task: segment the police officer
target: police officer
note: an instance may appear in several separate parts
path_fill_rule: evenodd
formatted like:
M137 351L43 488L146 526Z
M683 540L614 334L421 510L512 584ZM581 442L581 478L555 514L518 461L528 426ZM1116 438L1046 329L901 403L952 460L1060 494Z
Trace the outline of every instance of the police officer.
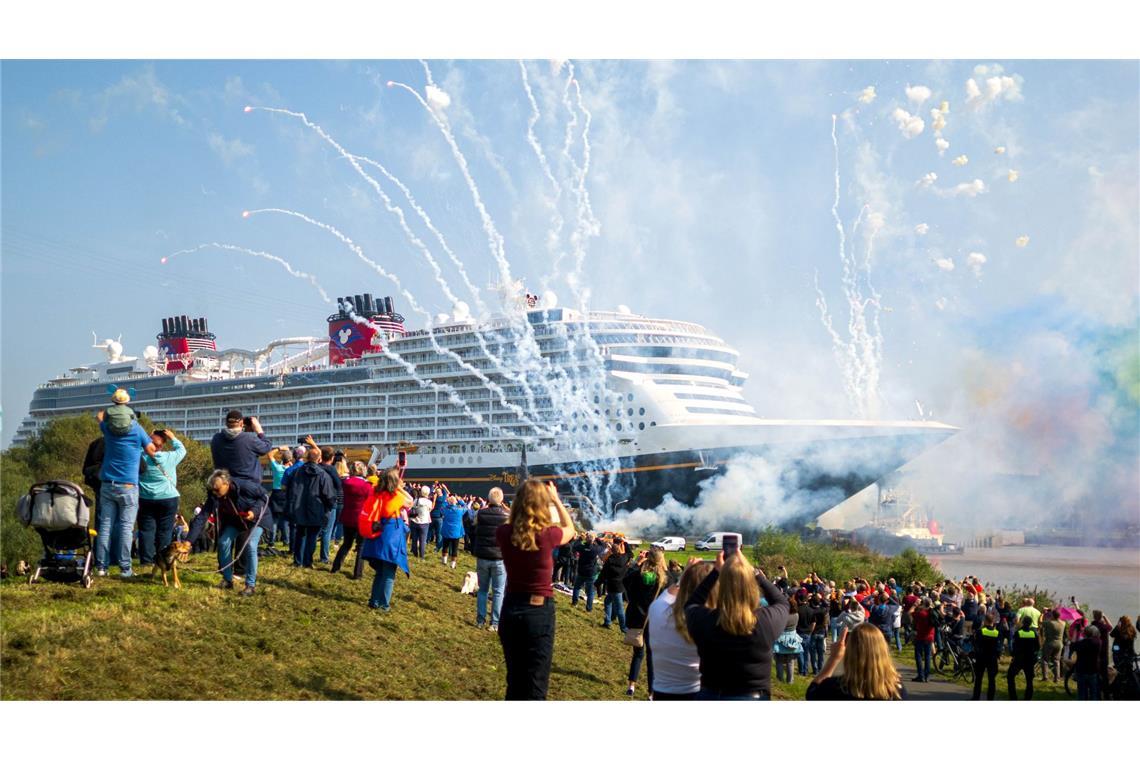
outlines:
M973 638L975 679L972 700L980 700L982 687L982 679L983 673L988 676L987 693L987 701L994 701L996 688L995 683L998 667L998 663L1001 650L1001 639L1000 632L996 625L996 616L992 612L985 615L982 626L975 631Z
M1020 619L1020 626L1012 636L1012 660L1007 671L1007 683L1009 699L1014 702L1017 698L1015 681L1016 675L1020 672L1025 672L1026 684L1024 696L1025 700L1031 700L1033 693L1033 683L1037 654L1040 648L1037 631L1033 627L1033 620L1029 616L1025 616Z

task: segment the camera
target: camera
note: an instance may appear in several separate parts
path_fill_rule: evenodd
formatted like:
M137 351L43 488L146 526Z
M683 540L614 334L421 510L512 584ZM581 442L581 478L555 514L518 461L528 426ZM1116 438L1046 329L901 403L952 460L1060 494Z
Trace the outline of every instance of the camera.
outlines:
M297 443L300 444L306 444L307 440L312 436L299 436L297 439Z

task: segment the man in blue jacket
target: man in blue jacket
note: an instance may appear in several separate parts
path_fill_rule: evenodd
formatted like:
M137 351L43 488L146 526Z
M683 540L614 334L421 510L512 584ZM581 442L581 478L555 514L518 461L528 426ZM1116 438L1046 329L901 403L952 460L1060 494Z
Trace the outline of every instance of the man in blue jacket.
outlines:
M122 577L133 577L131 547L133 528L139 509L139 463L143 452L154 456L157 450L150 437L137 421L132 420L128 432L120 435L112 432L104 418L104 411L97 414L104 442L104 454L99 476L101 483L97 514L97 532L95 548L95 563L97 576L106 576L113 531L117 533L117 555ZM118 405L129 402L126 390L118 389L114 400Z
M225 428L213 436L210 445L214 468L227 470L233 478L260 484L262 480L262 468L259 458L272 450L273 446L266 438L256 417L249 417L249 431L245 430L245 423L241 411L232 408L226 415Z
M434 539L437 551L441 551L443 540L441 533L441 528L443 520L443 513L448 501L449 492L446 486L437 483L434 490L434 506L430 513L431 520L428 538L429 544Z

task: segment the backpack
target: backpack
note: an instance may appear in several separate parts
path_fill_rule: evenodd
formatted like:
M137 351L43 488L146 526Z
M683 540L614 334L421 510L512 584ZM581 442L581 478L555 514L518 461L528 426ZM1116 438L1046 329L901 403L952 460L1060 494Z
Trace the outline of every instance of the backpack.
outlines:
M129 433L136 418L135 414L131 408L122 404L116 404L106 409L104 413L104 420L106 421L108 429L113 434L121 436Z
M17 504L17 517L24 525L51 531L58 531L73 528L88 528L90 513L88 502L80 486L68 481L48 481L43 483L34 484L25 495L20 497Z

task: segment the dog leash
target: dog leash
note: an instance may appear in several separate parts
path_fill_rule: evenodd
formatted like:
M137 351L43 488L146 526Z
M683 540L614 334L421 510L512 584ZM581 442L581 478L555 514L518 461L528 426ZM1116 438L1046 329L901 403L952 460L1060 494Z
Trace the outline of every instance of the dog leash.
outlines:
M238 560L242 555L249 544L253 534L251 532L247 534L245 542L238 551L233 554L233 558L228 564L221 567L215 571L211 571L211 574L218 573L222 573L227 569L235 565ZM264 514L265 510L269 505L269 498L267 495L265 501L259 513L253 522L256 525ZM220 528L220 519L217 524Z

